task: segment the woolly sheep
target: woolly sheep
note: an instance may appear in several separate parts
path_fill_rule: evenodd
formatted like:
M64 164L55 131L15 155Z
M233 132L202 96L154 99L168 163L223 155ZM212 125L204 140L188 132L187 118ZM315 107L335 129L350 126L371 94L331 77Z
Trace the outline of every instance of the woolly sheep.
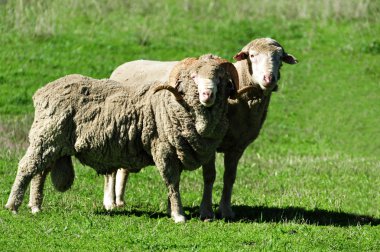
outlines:
M233 218L234 214L231 207L231 198L233 185L236 177L237 164L247 146L256 139L265 120L272 91L277 91L277 83L280 78L280 69L283 62L290 64L297 64L296 58L290 54L287 54L281 45L273 39L269 38L260 38L254 40L249 43L238 53L234 57L237 61L234 65L238 71L240 88L237 101L229 100L229 108L228 117L230 126L222 142L217 151L224 153L224 162L225 166L224 179L224 185L218 211L221 218ZM138 75L143 75L146 71L145 78L156 79L163 79L168 78L168 73L175 62L165 62L141 60L125 63L114 70L111 77L125 83L133 82L135 72L139 69ZM114 175L113 180L109 179L105 181L105 187L104 204L107 209L112 209L115 205L120 206L124 205L124 190L128 175L127 171L121 169ZM212 190L216 175L215 170L215 156L208 162L203 165L204 188L200 211L201 218L206 219L213 218L212 203ZM110 193L113 190L117 192Z
M221 218L233 219L235 215L231 207L231 198L233 185L235 181L238 162L248 145L252 143L258 136L265 120L272 92L277 90L277 84L280 77L280 71L283 62L289 64L297 64L297 59L293 56L285 52L284 48L276 41L270 38L261 38L253 40L249 43L238 53L233 58L238 61L234 65L238 71L239 77L239 83L241 88L238 92L238 98L235 102L230 100L228 110L229 128L222 142L217 149L217 152L224 153L224 166L223 189L218 211ZM203 165L204 175L204 190L201 205L201 216L206 219L213 218L212 205L212 190L216 175L215 168L215 157Z
M175 222L185 222L179 191L180 174L182 170L194 170L209 160L220 143L228 127L227 112L227 99L238 87L237 71L232 64L222 60L207 60L190 58L178 63L174 68L167 84L153 82L130 85L121 84L112 80L97 80L79 75L70 75L50 83L38 90L34 96L35 116L29 135L30 144L25 155L20 161L15 181L12 187L6 207L16 213L21 204L26 189L33 177L38 178L36 184L31 186L39 195L33 201L38 204L42 204L42 190L46 174L51 168L53 184L64 189L71 183L72 169L71 156L77 157L82 163L91 167L101 174L111 173L121 166L132 172L137 172L146 166L155 164L167 186L171 215ZM207 96L198 95L199 83L211 83L215 85ZM70 179L63 178L64 182L59 181L60 177L55 175L59 172ZM161 90L169 90L174 96L167 92L157 92ZM66 169L69 174L61 173Z

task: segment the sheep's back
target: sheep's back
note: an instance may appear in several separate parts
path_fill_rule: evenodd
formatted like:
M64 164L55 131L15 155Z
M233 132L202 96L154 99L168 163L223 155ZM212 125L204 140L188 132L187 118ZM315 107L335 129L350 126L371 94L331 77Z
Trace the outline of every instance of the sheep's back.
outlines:
M140 128L139 111L136 107L140 99L140 95L144 93L144 89L134 93L129 89L112 80L96 80L88 77L77 75L70 75L50 83L36 92L34 99L36 110L34 128L40 132L40 136L47 133L57 137L68 139L66 143L73 147L68 154L77 156L81 162L94 168L100 173L104 173L111 169L121 167L142 167L152 163L151 158L143 152L140 138L141 132Z
M169 77L171 71L178 61L168 61L164 62L160 61L144 60L137 60L135 61L127 62L121 65L115 69L111 75L110 79L118 81L122 83L130 83L134 84L143 83L147 83L157 81L163 83L167 81Z

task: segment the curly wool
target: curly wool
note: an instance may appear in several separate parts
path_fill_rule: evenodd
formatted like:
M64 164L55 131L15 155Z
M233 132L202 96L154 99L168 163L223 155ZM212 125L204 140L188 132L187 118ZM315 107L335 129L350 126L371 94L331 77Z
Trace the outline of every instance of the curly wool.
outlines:
M56 156L75 156L84 164L91 166L99 173L104 174L120 167L124 167L131 171L136 171L146 166L154 164L152 155L160 155L159 151L151 152L155 147L157 141L165 144L167 149L174 149L183 169L193 169L199 167L201 163L208 160L223 136L227 127L227 120L225 120L226 105L218 106L226 98L219 95L215 105L210 109L200 106L194 91L195 85L188 85L187 90L184 97L188 105L183 106L174 100L169 92L152 93L150 84L131 87L109 80L97 80L78 75L69 75L45 86L34 95L34 103L36 108L35 119L30 134L30 142L42 142L44 151L42 161L48 153L54 152ZM56 139L54 143L50 143L49 139ZM188 74L180 77L189 78ZM210 123L211 118L216 123ZM195 125L200 125L198 130Z

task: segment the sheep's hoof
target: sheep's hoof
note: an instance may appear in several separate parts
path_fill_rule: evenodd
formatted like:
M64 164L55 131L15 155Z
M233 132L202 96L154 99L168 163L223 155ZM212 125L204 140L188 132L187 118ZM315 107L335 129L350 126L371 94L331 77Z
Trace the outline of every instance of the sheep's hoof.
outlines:
M41 208L37 206L31 206L30 209L31 207L31 212L32 214L36 214L40 212L41 210Z
M185 223L186 221L186 220L185 216L181 215L175 215L171 217L174 219L175 223Z
M219 207L217 214L217 217L218 219L233 220L235 219L235 214L232 210L231 207Z
M125 206L125 202L123 201L117 201L116 203L116 207L121 208L123 208Z
M207 210L205 210L201 209L200 212L200 219L204 221L205 222L209 222L213 221L214 217L214 215L213 211Z
M5 208L9 210L14 214L17 214L18 213L16 208L13 206L9 204L7 204L6 203Z
M112 211L115 207L116 206L115 203L111 202L103 202L103 204L104 208L108 211Z
M204 221L202 222L213 222L214 220L214 218L200 218Z

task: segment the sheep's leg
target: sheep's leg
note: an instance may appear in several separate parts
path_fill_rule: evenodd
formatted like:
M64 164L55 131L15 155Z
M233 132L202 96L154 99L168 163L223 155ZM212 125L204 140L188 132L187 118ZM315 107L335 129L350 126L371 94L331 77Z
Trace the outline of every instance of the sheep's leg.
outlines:
M232 219L236 216L234 213L231 206L231 198L233 186L236 177L237 167L239 160L244 152L227 152L224 156L224 162L225 168L223 180L224 183L223 188L221 200L219 206L218 213L221 218Z
M33 171L21 168L19 168L14 182L7 202L5 206L5 208L9 209L10 210L14 213L16 214L18 209L21 204L22 203L25 192L28 185L33 176Z
M214 215L212 207L212 194L213 186L215 179L216 175L215 164L215 155L214 155L209 162L203 165L202 167L204 184L203 195L202 201L200 207L200 218L203 220L208 221L213 219Z
M176 223L185 222L185 217L183 211L180 195L179 188L180 178L180 174L181 172L177 169L171 169L170 172L164 172L169 170L171 168L159 168L160 173L168 189L168 203L170 207L168 211Z
M115 207L115 185L116 175L116 171L109 174L104 175L104 193L103 204L106 210L110 211L111 210Z
M33 177L39 172L43 172L46 168L47 165L44 157L43 156L44 151L40 148L34 146L43 146L42 145L29 146L27 151L23 158L19 162L17 174L14 182L7 202L5 207L15 213L16 213L23 200L24 195L28 185ZM47 150L47 154L50 154Z
M125 169L121 168L120 170L119 168L116 174L115 195L116 193L116 206L119 207L123 207L125 204L124 198L126 185L128 179L129 173L127 169Z
M183 212L182 206L179 189L179 180L176 182L172 183L168 185L169 195L170 202L171 216L174 219L175 223L180 223L185 222L186 219Z
M29 201L28 205L31 209L31 211L33 214L41 211L41 207L43 200L44 194L43 196L43 191L45 182L47 175L50 171L46 170L36 174L31 180L30 193Z

